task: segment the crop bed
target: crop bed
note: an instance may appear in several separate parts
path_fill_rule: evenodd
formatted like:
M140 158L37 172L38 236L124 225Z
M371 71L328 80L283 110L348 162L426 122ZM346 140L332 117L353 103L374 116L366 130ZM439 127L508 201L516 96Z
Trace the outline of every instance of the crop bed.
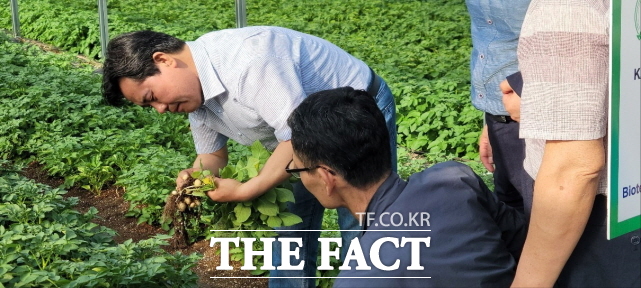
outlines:
M134 243L158 232L173 233L173 220L162 220L162 214L178 171L190 166L195 154L186 115L159 114L152 110L130 105L120 108L105 106L100 94L100 76L94 72L100 63L99 54L97 10L95 1L49 0L33 0L27 5L21 5L20 14L23 35L44 45L23 44L0 32L0 125L0 158L28 167L38 167L38 171L56 179L58 185L84 200L79 209L86 213L83 203L103 207L104 218L90 220L110 227L132 229L114 236L117 244L132 238ZM463 0L451 1L442 0L416 1L317 0L313 1L260 0L247 2L249 25L273 25L291 28L327 39L363 60L387 80L396 98L399 153L399 175L406 177L434 162L456 159L469 164L488 181L492 177L483 174L482 166L475 160L478 155L476 142L481 128L481 114L469 104L469 80L468 61L471 45L468 16ZM235 26L232 0L162 1L151 5L141 0L109 0L109 24L111 36L134 30L153 29L191 40L211 30L229 28ZM222 204L205 201L193 210L197 216L185 221L185 241L201 247L199 253L214 253L200 242L213 235L207 231L213 227L234 227L238 229L262 229L295 222L296 217L282 208L291 197L285 184L253 202ZM243 181L257 173L268 154L258 146L246 147L230 142L230 164L224 175ZM0 28L11 29L9 5L0 7ZM337 229L335 211L326 211L323 229ZM233 249L232 259L240 260L242 249ZM317 283L322 287L331 287L331 280L323 279ZM12 271L0 268L0 279ZM183 266L192 266L196 258L190 258ZM157 246L172 239L155 239ZM324 231L323 236L337 236ZM264 275L264 270L254 274Z

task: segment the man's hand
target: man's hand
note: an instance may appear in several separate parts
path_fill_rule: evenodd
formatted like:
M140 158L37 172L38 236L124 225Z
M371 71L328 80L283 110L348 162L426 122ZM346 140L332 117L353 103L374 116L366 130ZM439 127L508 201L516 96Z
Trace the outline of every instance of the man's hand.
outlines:
M509 84L507 80L503 80L500 84L500 88L503 94L502 101L506 110L510 115L511 118L515 121L520 122L520 103L521 99L518 94L515 93L512 88Z
M190 177L191 173L195 171L205 170L209 170L213 175L218 175L219 169L224 167L227 165L228 155L227 148L226 146L213 153L205 154L199 154L196 158L192 167L192 168L185 169L179 172L176 181L176 189L178 190L182 188L185 182L184 176Z
M216 189L212 191L208 191L206 195L214 201L219 202L239 202L248 201L259 195L254 195L244 192L244 184L234 179L225 179L216 177L214 180L215 186L216 184Z
M488 130L487 125L484 125L482 132L479 139L479 149L480 159L486 169L490 172L494 172L495 169L493 163L494 165L493 159L492 148L489 141Z
M233 179L226 179L216 178L214 181L217 189L208 192L207 195L213 200L219 202L238 202L247 201L258 197L277 185L292 176L285 172L285 168L292 158L293 150L290 141L283 141L278 145L257 176L243 183Z
M200 169L192 168L187 168L189 169L185 169L179 172L177 177L176 180L176 190L180 190L185 184L186 180L185 179L184 180L185 176L190 177L191 173Z

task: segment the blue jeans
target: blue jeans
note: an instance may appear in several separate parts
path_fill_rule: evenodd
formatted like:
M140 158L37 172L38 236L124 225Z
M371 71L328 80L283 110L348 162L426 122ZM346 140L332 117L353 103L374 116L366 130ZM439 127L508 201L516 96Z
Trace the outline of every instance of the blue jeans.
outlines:
M387 128L390 138L391 158L392 164L392 168L393 172L397 172L397 147L396 145L397 141L396 114L395 101L391 91L386 82L381 79L381 85L379 89L378 93L375 99L379 108L382 112L385 118Z
M293 243L289 250L294 251L298 246L299 258L291 257L290 265L295 266L304 260L304 270L274 270L270 271L270 277L316 277L318 241L321 231L278 231L279 237L292 238L302 238L302 248ZM288 210L302 218L302 222L292 226L275 228L278 230L320 230L325 209L318 201L299 181L294 184L295 203L288 203ZM395 105L393 96L386 82L382 81L375 101L385 117L390 139L390 143L392 162L392 171L397 172ZM360 235L361 226L347 208L337 208L339 230L356 230L354 231L341 231L342 244L341 251L341 258L343 260L351 240ZM316 278L269 278L269 288L284 287L302 288L307 287L315 287ZM275 241L272 247L273 266L278 267L282 262L281 245L279 241Z

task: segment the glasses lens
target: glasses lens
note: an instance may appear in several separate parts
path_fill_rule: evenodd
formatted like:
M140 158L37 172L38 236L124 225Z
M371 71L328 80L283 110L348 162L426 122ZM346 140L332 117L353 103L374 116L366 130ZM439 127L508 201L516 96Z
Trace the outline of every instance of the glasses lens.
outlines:
M300 179L300 172L292 172L291 175L296 178L299 179Z

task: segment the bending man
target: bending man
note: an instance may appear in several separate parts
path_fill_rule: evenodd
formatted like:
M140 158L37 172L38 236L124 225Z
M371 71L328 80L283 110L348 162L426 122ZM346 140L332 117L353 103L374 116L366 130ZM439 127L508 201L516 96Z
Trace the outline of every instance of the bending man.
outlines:
M232 139L241 144L249 145L258 140L273 153L257 176L243 184L232 179L219 179L215 182L218 188L208 195L218 202L243 201L255 198L289 177L282 169L291 159L290 129L285 122L292 110L311 93L347 85L366 90L373 95L386 118L386 126L381 127L383 133L390 135L388 146L393 150L387 160L396 168L396 136L394 99L386 83L364 63L333 44L318 37L279 27L248 27L217 31L206 34L194 41L186 42L166 34L149 31L140 31L120 35L110 41L103 70L103 87L105 99L112 104L119 104L123 97L137 105L151 106L159 112L177 112L188 113L197 154L193 167L180 172L176 183L180 185L182 175L201 168L216 171L226 166L228 159L227 140ZM289 210L303 218L303 222L286 230L320 230L324 208L300 184L294 188L296 204L289 204ZM316 261L317 232L279 232L280 236L303 238L305 248L300 259L312 264ZM272 279L270 287L315 287L314 278ZM338 210L340 230L358 229L358 222L345 210ZM286 277L315 277L315 265L307 265L303 275L297 271L273 271L271 276ZM349 242L357 233L343 233L344 239ZM274 263L280 265L280 253L274 253Z

